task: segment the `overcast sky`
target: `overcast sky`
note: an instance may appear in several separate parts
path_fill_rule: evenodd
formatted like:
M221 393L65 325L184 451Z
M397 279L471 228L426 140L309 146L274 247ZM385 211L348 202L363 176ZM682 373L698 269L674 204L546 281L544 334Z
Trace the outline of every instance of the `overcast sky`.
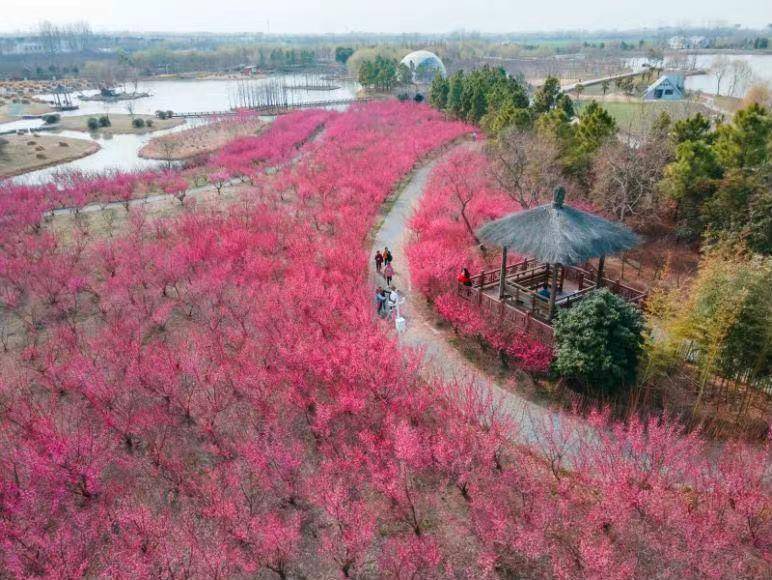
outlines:
M750 27L763 27L772 21L772 0L425 0L62 0L0 0L0 31L30 30L44 19L59 23L85 19L97 30L254 32L295 33L314 33L360 31L371 32L447 32L461 29L486 32L512 32L569 29L623 29L665 25L739 24Z

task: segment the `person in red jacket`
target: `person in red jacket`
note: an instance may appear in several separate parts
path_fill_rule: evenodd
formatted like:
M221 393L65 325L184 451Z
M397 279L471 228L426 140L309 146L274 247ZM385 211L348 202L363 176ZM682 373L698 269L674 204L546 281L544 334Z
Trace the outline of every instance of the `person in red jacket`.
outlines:
M465 268L463 268L457 279L459 283L463 284L465 286L472 286L471 277L469 271Z

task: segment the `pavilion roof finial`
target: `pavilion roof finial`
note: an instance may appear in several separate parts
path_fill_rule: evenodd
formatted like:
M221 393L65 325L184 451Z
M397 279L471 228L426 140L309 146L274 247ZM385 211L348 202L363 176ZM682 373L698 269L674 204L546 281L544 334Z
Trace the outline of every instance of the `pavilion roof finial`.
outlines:
M562 208L564 204L565 194L565 190L562 186L558 186L554 191L553 207L558 208Z

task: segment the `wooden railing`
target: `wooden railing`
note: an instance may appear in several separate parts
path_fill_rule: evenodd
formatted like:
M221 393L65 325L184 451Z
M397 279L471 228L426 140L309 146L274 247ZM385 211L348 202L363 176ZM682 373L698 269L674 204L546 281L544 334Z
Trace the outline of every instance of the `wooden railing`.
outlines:
M625 300L637 306L642 306L648 292L642 291L622 283L618 280L613 280L603 277L603 286L613 293L619 296Z
M515 330L520 332L532 339L546 345L551 346L554 340L553 331L551 326L537 319L529 312L524 312L507 302L502 302L484 293L482 288L471 286L466 286L459 283L457 287L458 296L478 306L483 313Z
M500 285L501 269L486 271L471 277L471 286L457 284L457 292L460 297L476 305L486 314L516 330L522 331L531 338L548 345L553 345L553 330L549 322L549 299L538 294L535 290L547 283L552 283L554 274L550 266L535 260L529 259L506 266L505 271L505 296L501 301L496 293L491 295L491 289ZM557 300L555 305L559 308L571 308L596 289L596 273L590 268L567 267L562 270L564 278L575 283L579 287L577 291ZM647 293L615 280L603 278L603 286L630 303L641 306ZM556 281L562 288L562 279Z
M627 301L637 306L642 307L648 293L623 283L619 279L613 280L603 276L603 286L607 288L613 293L621 297ZM584 268L587 273L591 275L593 280L597 277L597 269L590 264L586 264Z
M472 286L476 287L485 288L499 284L500 278L500 269L488 271L471 277ZM529 260L528 259L509 265L506 268L506 279L518 272L527 270L529 267L540 263L533 260Z
M566 279L576 283L580 291L586 288L591 288L595 286L595 277L588 271L584 269L576 267L566 267L564 270Z

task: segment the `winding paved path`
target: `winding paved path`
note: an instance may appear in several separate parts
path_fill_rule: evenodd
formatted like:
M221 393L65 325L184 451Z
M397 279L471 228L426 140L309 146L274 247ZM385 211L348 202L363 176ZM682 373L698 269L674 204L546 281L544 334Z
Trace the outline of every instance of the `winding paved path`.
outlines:
M543 437L537 437L537 427L568 420L566 416L540 406L511 391L505 390L494 378L473 366L449 343L445 332L437 329L432 322L432 315L422 295L412 288L408 261L405 250L410 235L408 223L423 194L431 171L450 151L462 147L476 148L477 144L465 143L454 147L439 157L425 164L413 172L408 183L400 193L374 237L371 258L377 250L388 246L393 255L395 275L392 283L406 299L402 313L407 322L407 329L400 337L401 344L418 349L424 354L421 372L426 379L441 379L446 383L469 384L480 393L491 395L520 427L523 435L530 441L543 441ZM373 286L386 284L384 280L375 270L372 258L370 264Z

